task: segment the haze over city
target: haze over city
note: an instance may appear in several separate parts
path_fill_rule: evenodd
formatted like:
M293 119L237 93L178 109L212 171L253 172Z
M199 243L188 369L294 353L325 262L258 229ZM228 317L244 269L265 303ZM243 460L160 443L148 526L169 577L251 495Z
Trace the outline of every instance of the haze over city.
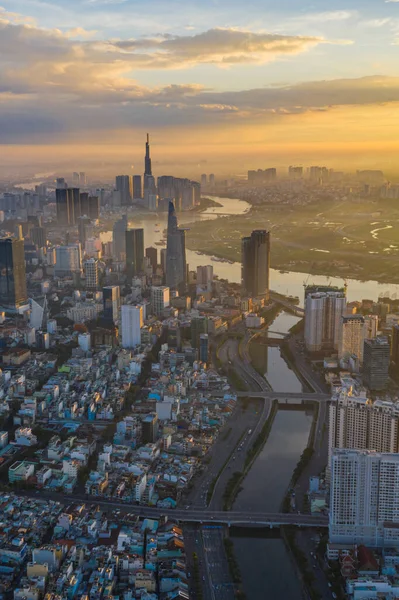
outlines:
M141 158L141 143L146 130L151 126L160 166L168 165L180 174L195 175L204 163L212 163L221 174L237 174L242 168L261 167L271 161L278 166L293 162L312 163L318 157L336 168L382 167L391 174L398 168L399 110L399 5L396 1L356 0L304 4L296 0L274 3L260 0L180 3L160 0L143 3L136 0L63 0L44 2L29 0L3 0L0 10L0 149L2 166L32 169L46 165L57 169L79 159L85 168L110 174L115 166L135 166Z
M146 0L0 0L0 467L0 600L393 600L399 596L399 0L325 0L304 4L296 0Z

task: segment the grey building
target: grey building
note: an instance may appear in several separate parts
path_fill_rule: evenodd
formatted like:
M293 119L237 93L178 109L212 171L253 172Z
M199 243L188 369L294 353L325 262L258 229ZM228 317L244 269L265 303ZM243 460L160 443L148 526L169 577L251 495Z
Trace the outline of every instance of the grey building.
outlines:
M263 296L268 297L269 293L270 248L270 234L265 230L256 230L251 233L251 236L242 238L242 286L246 294L252 297Z
M23 305L27 304L27 297L26 278L24 248L24 239L2 238L0 241L0 305L5 308L16 309Z
M367 339L364 343L363 370L363 382L369 389L378 391L383 389L387 386L389 378L390 352L390 346L387 338L383 337L377 337L374 339Z
M176 289L183 293L186 291L186 263L185 240L185 230L178 228L177 218L173 202L171 200L169 203L168 217L167 238L166 261L166 284L169 288Z
M126 272L128 280L130 280L143 271L144 253L144 229L131 229L126 231Z

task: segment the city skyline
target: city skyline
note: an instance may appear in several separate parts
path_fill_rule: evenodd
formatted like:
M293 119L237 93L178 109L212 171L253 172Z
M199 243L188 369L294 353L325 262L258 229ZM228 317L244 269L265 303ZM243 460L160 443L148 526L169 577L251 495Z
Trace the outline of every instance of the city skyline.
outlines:
M335 2L333 9L323 0L317 7L301 5L293 0L280 7L254 0L244 6L239 3L193 2L180 11L172 11L170 1L152 1L146 15L140 13L139 2L101 0L43 3L24 0L4 0L0 15L3 60L0 66L2 81L0 120L0 147L9 146L5 164L54 162L54 147L60 148L55 158L60 164L74 157L83 162L105 158L137 166L141 150L139 141L149 128L158 130L153 142L162 146L162 152L174 164L212 160L225 171L243 164L258 167L274 156L276 163L312 160L317 155L342 165L362 160L396 169L398 163L388 154L398 147L396 126L399 94L397 67L399 22L397 2Z

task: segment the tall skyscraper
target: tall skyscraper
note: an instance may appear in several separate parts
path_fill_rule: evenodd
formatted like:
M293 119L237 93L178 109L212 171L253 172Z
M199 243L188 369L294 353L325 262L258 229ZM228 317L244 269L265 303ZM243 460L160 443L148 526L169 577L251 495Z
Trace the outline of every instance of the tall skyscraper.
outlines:
M256 230L252 232L250 237L242 238L242 286L246 293L251 297L264 296L267 298L269 294L269 280L270 258L270 234L265 230Z
M134 200L138 200L142 198L142 183L141 176L139 175L134 175L133 178L133 198Z
M126 254L126 233L128 225L127 215L123 215L120 220L115 222L113 228L113 253L117 261L125 260Z
M207 174L202 174L201 177L201 186L202 186L206 187L207 183Z
M341 315L341 325L339 333L339 349L338 347L339 358L346 358L352 355L356 355L362 365L363 359L363 352L366 329L364 316L360 315L347 315L349 316Z
M23 305L27 304L27 295L24 248L24 239L2 238L0 241L0 305L5 308L16 309Z
M68 226L70 223L70 210L69 199L66 188L57 187L56 192L56 201L57 221L58 226Z
M130 284L132 278L143 271L144 251L144 229L131 229L126 231L126 272Z
M120 288L117 284L112 286L107 286L103 288L103 295L104 317L106 320L114 322L119 318L120 300Z
M363 382L370 390L383 390L387 385L389 380L390 346L386 337L376 337L375 339L365 340L364 347L363 374Z
M149 134L147 133L146 149L145 158L145 163L144 176L152 176L152 168L150 154Z
M130 175L120 175L116 177L116 190L120 192L121 202L121 206L127 206L131 204L132 198L132 180Z
M320 351L324 349L334 350L338 350L340 335L342 324L342 316L346 311L346 290L337 288L310 286L305 291L305 333L304 335L306 348L311 352Z
M386 454L360 450L335 450L332 456L331 463L329 538L330 543L357 545L363 544L368 547L394 547L399 545L399 454Z
M158 263L157 262L157 248L153 247L147 247L145 251L145 256L150 259L151 267L152 265L153 272L155 272Z
M133 348L141 343L141 334L140 330L144 323L143 318L143 306L122 305L121 310L121 323L122 345L123 348Z
M184 293L186 288L186 264L185 241L185 230L178 228L177 218L173 202L169 202L168 218L167 237L166 270L166 283L169 288L176 289Z

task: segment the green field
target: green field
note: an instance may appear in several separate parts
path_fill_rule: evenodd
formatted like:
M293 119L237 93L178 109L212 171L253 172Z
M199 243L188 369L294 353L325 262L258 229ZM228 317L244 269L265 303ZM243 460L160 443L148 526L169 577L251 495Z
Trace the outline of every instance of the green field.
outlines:
M187 247L240 262L240 238L256 228L265 228L272 232L272 245L271 262L273 268L368 280L375 279L384 282L399 283L399 273L397 266L399 255L399 201L374 199L351 199L337 201L327 199L301 207L270 205L254 206L250 212L241 216L223 217L214 222L204 221L190 224L190 233L187 237Z

